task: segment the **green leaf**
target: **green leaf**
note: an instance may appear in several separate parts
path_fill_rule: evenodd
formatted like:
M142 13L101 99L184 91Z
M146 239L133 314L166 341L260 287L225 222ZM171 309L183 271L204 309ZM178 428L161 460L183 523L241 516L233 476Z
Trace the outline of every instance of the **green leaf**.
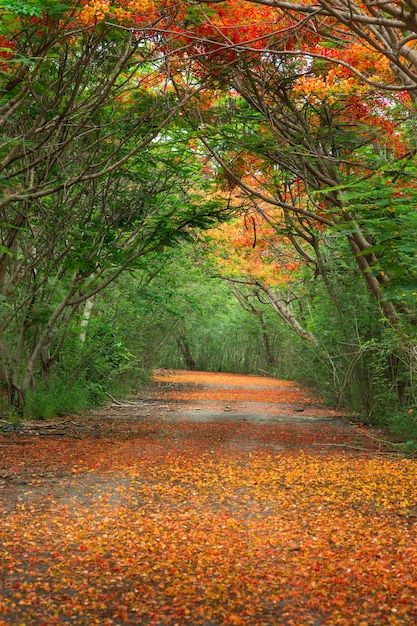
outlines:
M0 254L8 256L13 256L13 254L10 249L1 244L0 245Z
M25 17L25 16L32 17L42 16L42 8L37 0L0 0L0 8L13 14L18 16Z

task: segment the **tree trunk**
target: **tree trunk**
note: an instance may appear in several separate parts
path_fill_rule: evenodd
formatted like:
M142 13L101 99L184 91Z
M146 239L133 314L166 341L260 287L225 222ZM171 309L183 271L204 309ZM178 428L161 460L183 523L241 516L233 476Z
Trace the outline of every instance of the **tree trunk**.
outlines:
M262 290L267 297L268 301L271 306L280 316L296 333L299 336L313 345L317 345L317 341L314 335L306 329L301 326L301 325L295 317L290 307L277 296L277 294L273 293L266 287L262 286Z
M264 318L262 311L257 311L257 314L261 328L262 332L262 336L265 349L266 361L268 367L273 368L276 362L274 353L271 346L269 334L265 323Z
M349 243L358 265L365 280L369 290L374 298L378 303L385 317L394 327L398 326L398 317L394 306L391 302L383 300L383 295L381 285L377 278L373 274L371 266L365 254L363 254L366 249L361 243L360 239L354 234L348 237Z
M191 351L187 340L185 336L180 336L177 340L178 346L186 367L186 369L191 370L197 370L197 364L191 353Z
M88 326L92 312L94 306L95 296L92 296L85 301L83 313L80 325L80 333L79 338L81 343L84 344L87 336L87 332Z
M32 387L36 370L40 356L42 350L48 341L51 330L60 318L68 305L74 293L75 289L76 278L74 276L73 283L69 289L65 298L55 309L50 316L33 349L29 359L27 365L21 388L22 402L28 390Z

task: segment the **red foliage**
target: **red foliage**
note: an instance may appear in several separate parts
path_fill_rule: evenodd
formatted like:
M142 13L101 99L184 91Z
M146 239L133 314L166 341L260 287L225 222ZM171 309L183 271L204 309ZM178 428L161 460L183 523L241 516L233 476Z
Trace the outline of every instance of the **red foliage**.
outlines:
M4 37L5 36L0 35L0 71L5 72L9 71L10 64L6 62L13 58L14 58L14 54L15 44L11 41Z

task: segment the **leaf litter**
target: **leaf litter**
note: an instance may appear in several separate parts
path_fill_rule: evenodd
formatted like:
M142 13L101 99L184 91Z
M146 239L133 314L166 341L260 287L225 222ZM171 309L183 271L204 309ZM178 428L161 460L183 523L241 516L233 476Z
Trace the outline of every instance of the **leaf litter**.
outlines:
M83 437L26 436L23 445L14 445L20 435L1 436L0 495L3 509L0 542L2 577L0 588L0 624L34 625L73 624L93 626L140 624L148 626L217 625L274 626L278 625L377 626L414 624L417 619L417 461L389 455L363 429L329 417L306 423L294 420L266 423L234 420L232 412L224 421L193 422L161 419L157 407L153 416L140 417L132 404L130 420L89 416ZM157 374L171 384L158 405L170 405L194 382L191 400L194 406L201 385L209 395L211 382L216 395L219 385L237 384L263 396L260 387L289 387L258 377L231 379L224 375L174 372ZM231 393L226 405L233 407L236 400Z

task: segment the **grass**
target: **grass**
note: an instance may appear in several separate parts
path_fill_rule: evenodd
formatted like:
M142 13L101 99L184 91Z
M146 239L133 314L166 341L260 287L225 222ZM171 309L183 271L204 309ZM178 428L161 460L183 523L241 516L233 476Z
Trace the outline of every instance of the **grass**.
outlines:
M107 389L110 394L121 398L126 396L131 392L147 385L150 379L150 371L138 368L134 377L125 376L117 381L107 381L103 383L87 381L82 377L76 380L72 380L63 376L55 375L46 383L39 382L33 390L29 391L26 397L23 414L23 419L47 420L57 416L61 416L73 414L96 407L108 401Z
M24 418L29 419L50 419L56 416L66 415L88 409L93 407L99 403L99 395L103 395L97 387L82 381L72 382L57 378L53 378L49 384L40 384L33 390L29 392L26 398L24 409Z

